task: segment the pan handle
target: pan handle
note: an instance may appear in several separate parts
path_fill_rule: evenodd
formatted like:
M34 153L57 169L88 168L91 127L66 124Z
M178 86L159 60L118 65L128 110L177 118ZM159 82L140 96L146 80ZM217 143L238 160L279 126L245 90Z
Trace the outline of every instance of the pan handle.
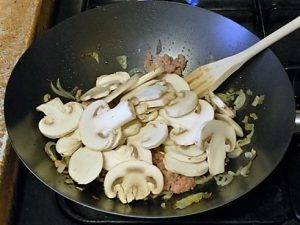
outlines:
M295 133L300 133L300 110L296 110L295 125Z

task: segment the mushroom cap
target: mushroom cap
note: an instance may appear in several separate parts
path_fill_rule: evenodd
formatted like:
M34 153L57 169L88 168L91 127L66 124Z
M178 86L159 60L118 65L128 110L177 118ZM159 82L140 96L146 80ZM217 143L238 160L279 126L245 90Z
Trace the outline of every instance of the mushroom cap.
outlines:
M137 135L135 134L139 133L140 129L141 129L142 125L139 120L134 120L126 124L122 127L122 130L123 136L127 138L127 137Z
M86 101L92 99L99 99L105 97L110 93L110 89L107 87L97 86L95 87L94 87L90 89L81 96L80 99L82 101Z
M154 194L160 194L163 189L164 182L163 181L163 176L160 170L155 166L146 162L142 161L135 160L131 160L131 161L122 162L111 169L106 175L104 181L104 187L105 193L108 198L115 198L117 194L116 190L114 188L115 184L116 186L116 181L124 177L131 172L137 172L143 175L149 182L154 183L154 185L151 191Z
M235 131L237 136L242 137L244 136L243 130L240 126L239 124L238 124L231 118L225 114L215 114L215 118L219 120L221 120L228 123L231 127L232 126Z
M120 85L118 84L124 83L130 79L130 75L126 72L120 71L115 73L107 75L102 75L97 78L96 82L96 86L100 86L105 87L110 86L115 84Z
M168 130L167 126L163 121L159 121L155 120L155 121L148 122L146 126L142 127L139 133L138 132L138 137L139 141L144 148L148 149L152 149L157 147L160 145L167 139L168 135Z
M74 131L74 132L59 139L58 140L55 147L56 147L56 150L60 155L65 156L71 156L76 150L80 148L82 144L78 128L77 130Z
M180 146L176 146L165 146L164 149L165 153L174 158L182 162L188 162L195 163L204 161L206 158L206 153L198 148L200 147L195 146L192 151L190 150L182 150L184 149ZM196 156L196 151L199 153ZM194 149L198 149L196 150Z
M69 174L73 180L79 184L87 184L95 180L100 173L102 169L103 162L102 153L97 151L94 151L86 147L85 147L78 149L71 157L69 163L68 170Z
M205 126L203 128L201 137L202 141L202 142L212 136L218 135L224 137L224 140L228 140L230 143L230 147L228 150L229 152L234 150L234 148L236 144L236 137L235 130L227 123L223 121L217 120L214 120L207 122Z
M208 91L208 96L210 101L211 101L213 105L215 105L219 112L223 113L221 114L226 114L228 116L232 118L235 117L235 111L234 111L229 107L216 95L211 91L209 93Z
M167 87L156 83L156 84L149 86L143 88L137 91L134 96L136 98L141 102L146 101L154 100L160 98L168 89Z
M185 90L188 91L190 90L190 86L188 84L183 78L176 74L165 74L167 75L163 76L163 80L164 80L172 85L176 91L176 92L185 91Z
M196 93L192 91L188 91L184 90L186 91L181 91L177 93L177 98L171 101L169 105L165 107L166 114L171 117L181 117L191 112L195 109L198 104L198 98Z
M110 147L114 140L114 135L112 132L105 136L101 134L96 133L95 129L95 125L93 122L93 118L98 115L104 112L109 110L109 105L108 107L107 103L102 100L98 100L90 104L84 111L81 117L79 125L79 130L80 134L83 144L90 148L90 149L99 150L99 151L104 150Z
M170 117L167 115L165 110L163 109L160 110L160 116L164 118L168 123L168 124L174 128L170 133L170 138L178 145L191 145L200 143L201 132L203 127L206 123L214 118L214 111L212 107L209 103L204 100L199 100L199 107L201 108L200 112L192 112L181 117L176 118Z
M123 145L114 150L106 151L104 151L102 152L104 161L103 162L103 168L109 171L110 170L115 166L122 162L136 159L136 155L134 149L134 147L129 145Z
M74 102L69 102L64 105L58 97L54 99L35 108L39 111L43 112L46 116L41 119L39 123L39 129L43 135L49 138L55 139L60 138L74 131L78 127L79 121L83 111L81 104Z
M198 162L199 163L183 162L178 160L174 158L169 154L167 152L164 157L164 164L167 170L175 173L190 177L201 176L208 172L208 165L206 161Z

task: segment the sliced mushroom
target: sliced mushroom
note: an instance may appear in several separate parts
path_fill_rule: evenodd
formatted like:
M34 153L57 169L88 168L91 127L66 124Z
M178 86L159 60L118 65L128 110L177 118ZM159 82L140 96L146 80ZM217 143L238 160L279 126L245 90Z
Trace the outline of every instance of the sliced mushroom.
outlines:
M242 137L244 136L243 130L240 126L239 124L238 124L231 118L225 114L215 114L215 118L219 120L225 121L226 122L231 126L233 127L235 131L237 136Z
M128 81L130 78L129 74L127 72L123 72L122 71L111 74L99 76L96 81L96 86L107 87L109 87L110 90L112 90L116 89L119 85L124 83Z
M150 86L158 82L158 80L151 80L147 82L132 90L121 97L121 101L127 100L130 99L137 93L141 90L145 88L146 87Z
M69 174L73 180L79 184L87 184L91 182L97 178L100 173L102 169L103 162L102 153L100 152L94 151L86 147L77 150L71 157L69 163L68 170Z
M142 124L138 121L140 120L134 120L126 124L122 127L122 131L123 135L125 138L136 135L138 132L139 134L140 128L141 130Z
M210 102L216 107L219 112L228 116L232 118L235 117L235 111L234 111L229 107L216 95L212 92L210 92L212 91L208 92L208 97Z
M143 161L133 160L129 161L123 162L117 165L110 170L105 177L104 182L104 187L105 193L108 198L114 198L118 195L119 199L124 203L127 203L135 199L136 200L143 199L150 194L151 191L154 194L159 194L163 189L163 176L160 170L155 166Z
M178 146L175 145L171 146L165 146L164 149L165 153L174 158L182 162L185 162L196 163L204 161L206 158L206 153L199 148L198 146L192 145L195 147L189 148L193 150L185 150L182 146Z
M118 164L122 162L136 159L137 156L136 155L134 147L130 145L123 145L114 150L106 151L102 152L104 161L103 164L103 168L109 171L110 170L115 166Z
M92 103L85 109L80 121L79 125L79 129L82 141L86 146L92 149L100 151L110 149L114 145L116 136L119 133L115 130L129 122L135 118L135 116L132 107L128 101L120 102L114 109L109 109L108 105L103 100L99 100Z
M165 110L168 116L173 117L180 117L185 115L193 111L196 107L198 103L198 98L196 94L192 91L182 91L177 93L177 98L171 101L168 106L165 107Z
M214 110L210 104L203 100L199 100L199 106L200 110L195 110L195 111L181 117L176 118L170 117L167 115L165 110L163 109L160 110L160 116L164 118L168 123L168 125L172 126L173 128L170 133L170 138L178 145L188 145L199 144L201 135L202 128L206 123L214 118Z
M155 111L149 111L139 115L137 115L138 119L142 122L145 123L155 120L158 116L159 112L158 114L158 110L153 110Z
M56 144L56 150L60 155L65 156L71 156L76 150L80 148L82 144L81 139L78 128L77 130L74 131L74 132L59 139Z
M160 67L140 77L137 83L130 88L129 90L132 90L147 82L148 81L153 79L157 77L163 73L164 71L164 69Z
M225 164L226 152L230 152L233 151L236 143L236 135L234 129L227 123L223 121L216 120L212 120L206 124L203 128L201 136L202 142L207 153L207 159L209 167L209 171L212 176L225 172ZM205 144L206 141L209 144Z
M138 98L136 99L140 102L154 100L160 98L168 89L167 87L162 85L156 84L146 87L143 88L138 91L137 92L133 97Z
M208 165L206 161L199 162L197 163L183 162L178 160L174 158L170 155L169 154L165 154L164 159L164 164L167 170L172 172L175 173L183 175L189 177L201 176L208 172Z
M92 99L99 99L105 97L110 94L110 89L107 87L106 87L97 86L89 90L80 97L81 102L82 101L86 101Z
M72 132L77 129L81 115L83 111L82 105L76 102L71 102L63 104L59 98L54 98L54 99L37 107L37 111L43 112L46 116L41 119L39 123L39 129L43 135L49 138L55 139L56 138L60 138Z
M104 99L104 101L108 103L115 99L116 98L121 94L132 87L133 86L137 83L139 79L139 75L134 75L128 80L124 83L122 84L116 89L107 96Z
M183 78L176 74L167 74L163 76L163 80L164 80L172 85L176 91L176 92L185 91L189 91L190 89L190 88L188 84Z
M161 95L161 98L145 102L140 103L142 104L143 103L147 105L147 108L154 108L163 107L167 105L169 103L176 98L176 94L173 92L169 92L165 93L162 97Z
M168 130L167 126L164 122L160 121L152 121L148 123L147 124L147 125L141 128L139 133L136 135L128 138L127 141L130 145L131 144L136 147L138 154L138 158L141 160L148 161L146 162L152 163L152 156L150 151L149 150L157 147L163 143L167 138L168 136Z

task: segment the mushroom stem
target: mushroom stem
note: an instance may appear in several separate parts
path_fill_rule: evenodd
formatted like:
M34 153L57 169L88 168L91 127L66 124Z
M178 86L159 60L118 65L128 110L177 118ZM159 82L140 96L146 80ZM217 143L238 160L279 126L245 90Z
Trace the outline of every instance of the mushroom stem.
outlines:
M127 101L124 101L119 103L116 107L109 110L103 113L96 117L94 121L95 125L95 131L98 133L106 134L115 129L120 127L136 118L134 111L133 105Z
M226 145L225 140L226 142L225 136L224 136L220 134L213 134L211 138L210 142L206 151L207 153L207 159L209 167L209 171L212 176L222 173L225 171L225 167L226 149Z

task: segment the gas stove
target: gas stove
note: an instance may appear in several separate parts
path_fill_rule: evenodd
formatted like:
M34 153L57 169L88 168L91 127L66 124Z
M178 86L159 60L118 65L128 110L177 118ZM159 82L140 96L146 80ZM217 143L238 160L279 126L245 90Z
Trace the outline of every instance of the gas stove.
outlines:
M39 181L22 165L20 167L13 210L12 224L21 225L41 225L54 224L58 225L101 224L151 224L155 223L162 224L286 224L300 224L300 181L299 177L300 165L300 152L299 137L295 134L285 157L276 170L265 181L252 191L241 198L219 209L199 215L190 216L179 219L150 220L146 219L141 220L116 216L98 212L76 204L54 193ZM300 14L300 0L187 0L185 1L176 1L196 7L201 7L214 11L231 19L245 27L258 36L262 38ZM300 106L300 32L298 31L275 44L271 48L279 58L285 68L294 88L297 110ZM119 1L109 0L58 0L53 22L54 25L77 13L107 4L113 4Z

